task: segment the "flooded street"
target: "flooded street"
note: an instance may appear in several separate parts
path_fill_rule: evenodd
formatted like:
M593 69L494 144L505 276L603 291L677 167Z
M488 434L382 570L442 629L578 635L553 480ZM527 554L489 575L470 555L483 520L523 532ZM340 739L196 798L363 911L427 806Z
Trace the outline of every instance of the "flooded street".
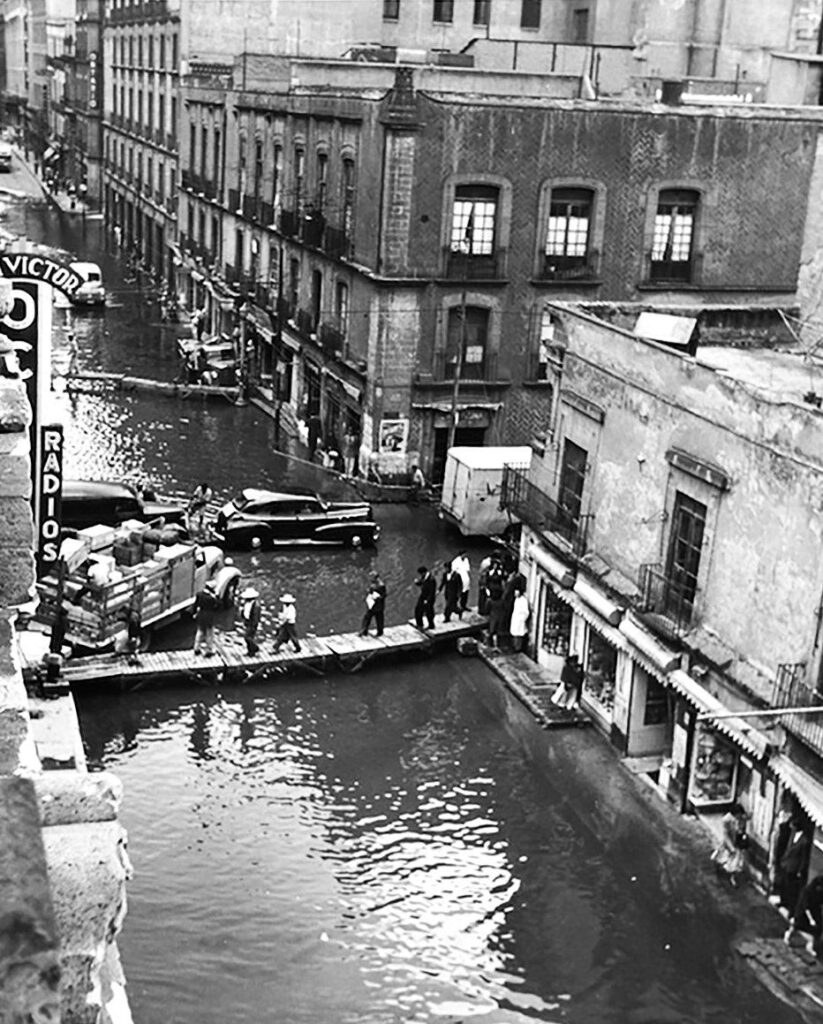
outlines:
M122 812L136 874L129 886L129 910L119 942L135 1021L141 1024L383 1024L568 1022L578 1024L798 1024L798 1016L763 990L731 947L739 924L735 893L719 891L704 856L669 827L656 799L640 793L594 730L543 732L479 661L453 656L357 674L234 688L78 694L78 710L90 763L113 770L126 786ZM205 478L224 499L243 486L294 483L293 468L273 452L273 423L257 410L145 395L63 396L56 399L67 429L66 475L152 482L159 492L184 499ZM299 632L329 633L355 629L359 622L368 573L378 567L388 585L387 623L404 622L413 611L415 568L453 556L462 542L431 510L385 505L375 510L384 531L377 550L235 553L236 565L262 591L264 636L285 587L297 596ZM152 302L100 243L97 223L62 227L50 210L17 202L8 209L6 226L102 263L111 301L106 311L75 314L80 366L172 379L177 369L173 332L152 321ZM170 647L191 643L191 625L180 625L162 639ZM64 322L57 316L56 361L65 357ZM474 570L489 547L479 542L468 547Z

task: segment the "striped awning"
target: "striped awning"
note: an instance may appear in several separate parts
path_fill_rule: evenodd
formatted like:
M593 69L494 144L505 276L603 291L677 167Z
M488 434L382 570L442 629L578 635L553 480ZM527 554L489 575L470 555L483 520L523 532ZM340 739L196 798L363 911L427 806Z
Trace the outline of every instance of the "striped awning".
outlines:
M571 606L573 610L592 626L614 647L624 651L628 650L628 644L624 637L616 627L611 625L605 618L592 608L574 591L555 585L554 590L558 597Z
M769 763L776 775L793 794L806 812L819 828L823 828L823 784L804 770L783 754L778 754L771 758Z
M755 758L763 759L771 744L769 738L746 719L734 717L730 718L714 718L710 716L727 714L734 709L729 708L709 692L683 670L678 669L668 674L668 683L700 711L708 716L707 720L711 727L722 733Z

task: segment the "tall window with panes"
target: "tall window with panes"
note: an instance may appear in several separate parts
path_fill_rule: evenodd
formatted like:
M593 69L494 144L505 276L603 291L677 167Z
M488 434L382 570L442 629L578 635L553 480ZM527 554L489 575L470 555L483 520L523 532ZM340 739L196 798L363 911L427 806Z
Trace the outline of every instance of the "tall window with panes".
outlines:
M328 155L323 152L317 153L316 172L316 196L315 200L316 212L321 215L324 215L327 200L328 178Z
M274 216L276 217L280 209L282 202L282 195L283 149L281 143L275 143L273 147L273 159L272 180L271 203L273 208Z
M473 20L473 24L479 26L488 26L490 23L490 16L491 0L474 0Z
M354 160L348 158L343 160L342 191L342 229L350 243L352 239L355 198L355 167Z
M496 231L499 200L499 191L495 186L478 185L457 185L453 206L449 250L449 272L455 276L478 277L496 275Z
M567 438L564 440L558 496L558 503L560 507L559 524L560 532L567 531L573 535L580 519L587 464L587 451Z
M239 138L238 165L237 192L238 190L238 208L242 203L242 198L246 188L246 147L247 145L245 133L240 133Z
M222 137L220 127L215 127L213 138L213 156L212 179L216 195L219 199L221 195L222 179L221 171L222 167Z
M349 291L347 283L342 281L338 281L336 286L335 305L335 316L338 329L342 337L346 337L349 311Z
M593 192L587 189L557 188L551 194L545 244L543 276L549 279L565 279L587 276L590 271L590 240L593 203Z
M677 490L672 515L665 575L664 612L685 625L690 621L697 591L698 579L707 515L707 506Z
M253 196L256 208L258 207L262 197L263 169L263 141L257 137L254 146L254 169Z
M695 190L662 190L659 194L654 222L650 266L650 278L656 281L691 281L693 276L693 249L695 229L699 200L699 195Z

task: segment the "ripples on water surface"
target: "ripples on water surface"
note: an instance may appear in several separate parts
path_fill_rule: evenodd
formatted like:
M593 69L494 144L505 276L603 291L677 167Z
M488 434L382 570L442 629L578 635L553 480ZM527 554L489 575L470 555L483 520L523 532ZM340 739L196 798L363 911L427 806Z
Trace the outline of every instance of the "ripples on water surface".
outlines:
M221 1024L268 1021L286 1024L480 1021L499 1024L527 1021L632 1024L705 1021L783 1023L796 1019L757 988L728 952L734 925L686 887L661 894L653 858L629 852L654 849L640 808L628 804L612 808L613 837L598 834L588 796L555 787L561 768L544 755L527 754L524 742L598 744L589 736L548 738L510 706L516 725L500 720L500 689L474 661L455 659L432 665L204 696L202 691L84 698L80 708L90 756L117 771L127 787L123 816L137 873L130 887L130 909L121 943L136 1020L144 1024Z

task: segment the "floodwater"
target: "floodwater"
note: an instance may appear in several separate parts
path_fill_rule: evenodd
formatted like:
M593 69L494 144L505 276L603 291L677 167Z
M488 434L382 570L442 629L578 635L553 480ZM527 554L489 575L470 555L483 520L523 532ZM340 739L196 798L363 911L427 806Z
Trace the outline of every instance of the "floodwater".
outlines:
M122 814L136 871L120 943L135 1020L143 1024L392 1024L396 1022L519 1024L534 1021L579 1024L796 1024L798 1018L757 984L731 947L739 922L737 896L720 892L679 821L619 770L608 745L591 731L544 733L478 661L455 656L356 674L219 690L202 688L78 695L78 711L91 764L116 771L126 786ZM63 396L56 399L67 427L67 475L152 481L161 493L184 497L204 478L225 498L242 486L290 481L293 468L273 454L272 424L258 411L151 396ZM283 587L297 595L299 630L322 633L352 629L358 624L368 572L377 566L389 584L388 622L404 621L414 605L414 568L452 555L462 542L429 511L386 506L376 511L384 530L377 550L236 554L236 563L263 593L265 632ZM20 203L6 211L7 226L102 263L111 295L107 311L75 314L81 367L172 378L177 368L173 332L154 322L150 297L99 243L96 224L68 225L46 209ZM166 633L164 644L182 646L192 638L188 625ZM55 334L56 366L64 356L65 312ZM469 552L475 566L488 548L478 543Z

